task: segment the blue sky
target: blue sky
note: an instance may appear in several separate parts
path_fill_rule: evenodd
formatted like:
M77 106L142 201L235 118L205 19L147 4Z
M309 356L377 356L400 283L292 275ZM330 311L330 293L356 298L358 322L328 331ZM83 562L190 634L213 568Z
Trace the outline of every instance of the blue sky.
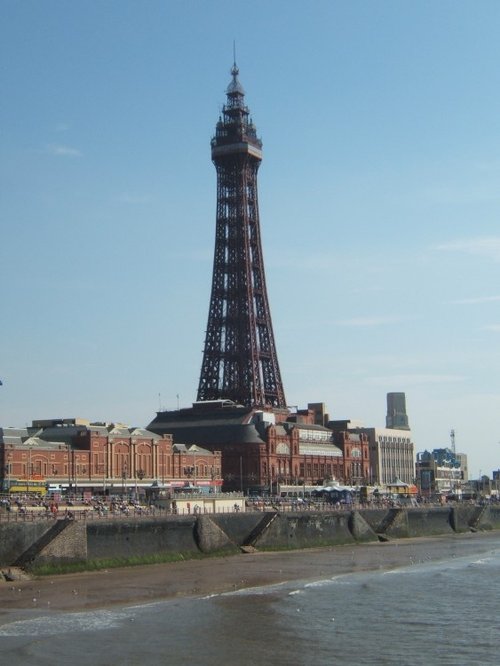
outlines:
M500 468L500 41L500 4L495 1L275 1L79 2L4 2L0 6L1 91L0 122L1 241L0 424L21 426L36 418L79 417L147 425L158 409L190 405L196 398L210 293L215 222L215 176L209 144L231 75L233 40L247 101L265 148L259 179L260 211L268 287L280 365L289 405L325 401L332 418L356 418L368 425L385 426L386 392L404 391L417 451L450 445L450 429L455 429L457 450L467 452L473 475Z

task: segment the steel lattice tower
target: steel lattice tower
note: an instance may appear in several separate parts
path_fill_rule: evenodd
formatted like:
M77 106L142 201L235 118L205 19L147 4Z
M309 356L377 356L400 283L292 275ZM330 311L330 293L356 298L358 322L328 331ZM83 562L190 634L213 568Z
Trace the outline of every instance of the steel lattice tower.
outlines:
M216 235L211 296L203 359L197 401L228 399L246 406L269 406L285 409L286 403L279 369L266 287L260 231L257 189L257 174L262 158L262 145L244 102L244 91L238 79L239 71L235 63L231 70L232 80L227 89L227 101L217 124L215 135L211 142L211 155L217 174L217 194Z

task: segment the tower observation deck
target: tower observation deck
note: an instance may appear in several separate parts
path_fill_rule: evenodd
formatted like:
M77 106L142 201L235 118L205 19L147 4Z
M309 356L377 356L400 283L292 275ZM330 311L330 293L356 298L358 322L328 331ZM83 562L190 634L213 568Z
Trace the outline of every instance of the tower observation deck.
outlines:
M212 285L204 351L197 397L198 401L227 399L248 407L270 406L276 408L287 408L278 363L266 286L260 231L257 188L257 174L262 158L262 145L244 102L245 93L238 77L239 71L235 63L231 70L232 79L226 91L227 97L211 143L211 154L217 175L216 233Z

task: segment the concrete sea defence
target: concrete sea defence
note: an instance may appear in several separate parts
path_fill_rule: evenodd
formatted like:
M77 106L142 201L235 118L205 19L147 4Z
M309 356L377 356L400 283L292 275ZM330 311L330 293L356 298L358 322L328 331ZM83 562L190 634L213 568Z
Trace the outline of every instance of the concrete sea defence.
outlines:
M326 511L282 512L277 511L195 515L127 518L120 520L78 521L67 519L51 521L0 523L0 566L29 568L44 564L58 564L113 559L146 558L150 556L181 554L185 556L258 550L279 550L361 543L418 537L448 535L469 531L500 529L500 505L457 505L453 506Z

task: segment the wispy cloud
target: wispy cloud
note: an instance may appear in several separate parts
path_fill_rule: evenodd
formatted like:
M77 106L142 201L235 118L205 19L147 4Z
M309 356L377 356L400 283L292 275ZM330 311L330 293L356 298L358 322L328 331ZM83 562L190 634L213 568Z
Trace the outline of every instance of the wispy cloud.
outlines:
M490 236L488 237L478 237L466 239L458 239L434 246L435 250L451 252L456 252L485 257L492 259L495 261L500 261L500 236Z
M78 150L72 147L64 145L58 144L49 144L47 147L48 152L53 155L57 156L66 157L79 157L83 154Z
M496 332L500 332L500 324L489 324L491 325L486 325L482 327L482 330L484 330Z
M474 304L478 304L492 302L496 302L500 301L500 296L483 296L481 297L469 298L454 300L450 301L451 304L464 305Z
M363 327L370 327L386 325L404 322L417 319L413 316L375 316L373 317L357 317L338 321L337 323L342 326Z

